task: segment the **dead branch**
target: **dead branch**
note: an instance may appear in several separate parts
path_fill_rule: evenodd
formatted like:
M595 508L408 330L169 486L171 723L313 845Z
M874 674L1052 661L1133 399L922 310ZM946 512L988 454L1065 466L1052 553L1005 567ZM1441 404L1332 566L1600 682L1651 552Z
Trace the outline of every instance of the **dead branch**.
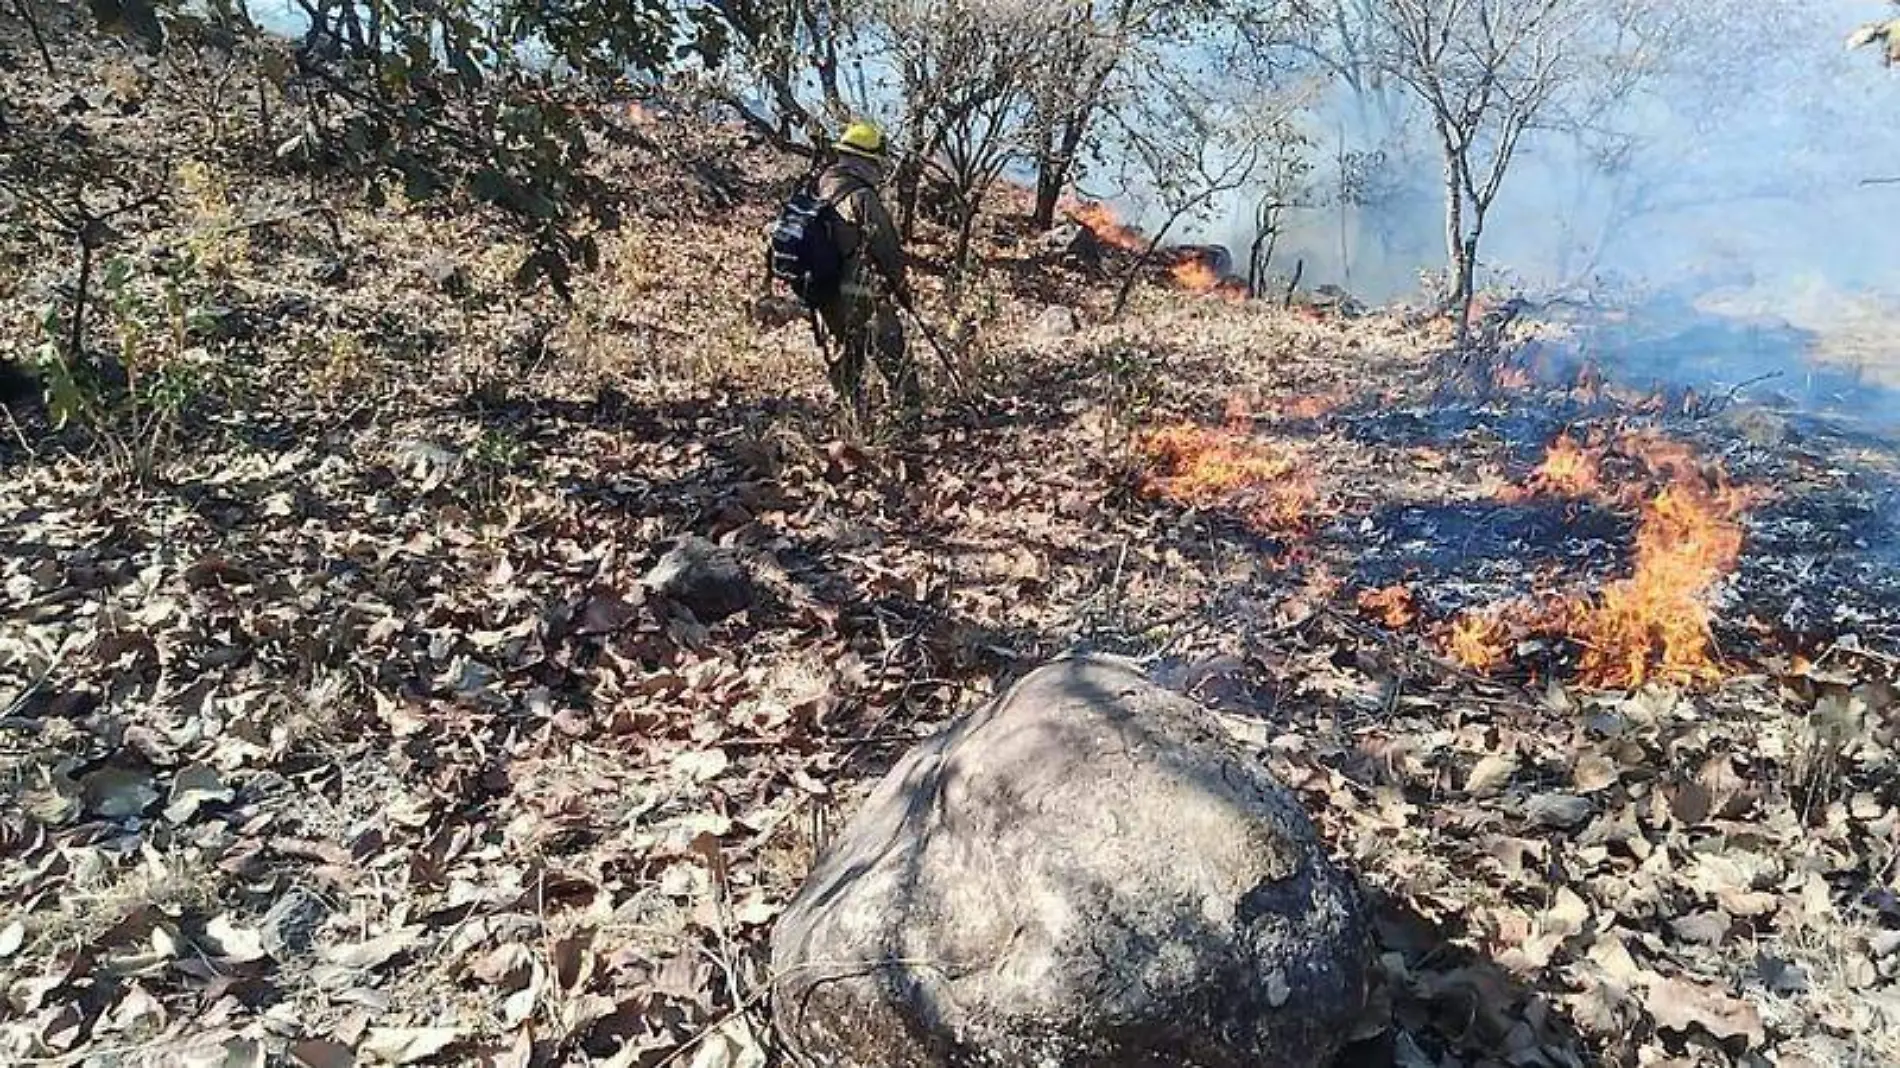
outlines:
M57 72L55 64L41 29L29 5L29 0L15 0L15 7L20 17L27 27L42 60L46 73L50 76L56 76Z

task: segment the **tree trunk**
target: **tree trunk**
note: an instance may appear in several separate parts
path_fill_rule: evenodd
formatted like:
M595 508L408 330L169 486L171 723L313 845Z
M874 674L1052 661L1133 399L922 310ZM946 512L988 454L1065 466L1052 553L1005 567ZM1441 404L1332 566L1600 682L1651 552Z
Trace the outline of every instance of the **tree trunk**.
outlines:
M1457 343L1461 349L1468 343L1470 334L1472 309L1475 303L1475 277L1478 247L1483 225L1483 213L1474 211L1473 227L1461 246L1460 265L1458 271L1460 287L1457 291Z
M57 73L54 61L35 16L29 5L30 0L15 0L15 5L18 13L28 29L48 75L54 77Z
M973 192L959 190L958 194L961 219L953 259L951 302L953 307L960 306L970 274L969 265L980 204L980 197Z
M1444 310L1449 311L1454 308L1466 289L1470 265L1467 260L1463 218L1464 198L1456 161L1452 149L1446 147L1445 174L1445 237L1450 275L1441 294L1441 302Z
M895 171L894 182L898 211L896 220L900 235L908 243L914 235L918 200L921 193L923 168L917 157L906 155L900 161Z
M1071 116L1063 121L1060 142L1051 145L1052 138L1046 138L1038 158L1037 199L1032 224L1035 230L1044 231L1053 228L1055 212L1073 171L1074 162L1086 130L1087 116Z

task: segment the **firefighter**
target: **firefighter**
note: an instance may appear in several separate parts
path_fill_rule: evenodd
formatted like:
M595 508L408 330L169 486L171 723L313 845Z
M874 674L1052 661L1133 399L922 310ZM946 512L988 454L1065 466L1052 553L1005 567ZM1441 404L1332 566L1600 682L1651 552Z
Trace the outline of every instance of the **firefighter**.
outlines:
M907 421L914 421L921 409L921 393L914 365L909 358L897 304L909 302L903 253L897 229L878 192L885 173L886 142L878 126L863 121L851 124L833 146L837 160L818 177L817 195L833 203L846 231L837 237L844 260L842 282L836 296L817 309L834 351L828 352L830 381L840 397L861 418L865 415L864 378L866 363L875 362Z

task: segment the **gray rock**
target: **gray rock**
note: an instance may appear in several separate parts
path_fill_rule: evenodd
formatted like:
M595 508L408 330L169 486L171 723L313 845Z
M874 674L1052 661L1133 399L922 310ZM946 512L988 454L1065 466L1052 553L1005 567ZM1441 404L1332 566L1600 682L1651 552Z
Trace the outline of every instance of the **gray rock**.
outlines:
M1594 805L1586 798L1568 794L1548 793L1534 796L1527 801L1524 808L1524 815L1530 822L1552 829L1574 829L1590 819L1594 812Z
M276 961L286 962L309 952L317 932L328 918L330 910L321 898L302 889L292 888L275 902L265 915L260 925L260 935L265 951Z
M644 578L644 584L651 590L688 608L701 623L711 624L747 609L753 604L755 591L750 577L732 553L703 538L689 535L680 539Z
M1074 222L1066 222L1042 234L1038 242L1045 253L1073 266L1091 268L1099 266L1103 256L1103 245L1095 233L1086 227Z
M1054 305L1046 308L1030 327L1030 335L1036 339L1049 340L1072 337L1080 330L1080 324L1075 311L1067 306Z
M435 254L425 257L420 264L421 270L430 283L441 292L450 296L458 297L467 295L470 283L466 268L444 255Z
M1298 803L1228 738L1206 711L1114 659L1069 659L1038 669L986 708L913 750L892 770L820 862L773 932L774 1021L796 1059L825 1068L946 1068L950 1066L1292 1068L1325 1065L1337 1053L1366 1007L1370 943L1362 906L1350 879L1330 862Z

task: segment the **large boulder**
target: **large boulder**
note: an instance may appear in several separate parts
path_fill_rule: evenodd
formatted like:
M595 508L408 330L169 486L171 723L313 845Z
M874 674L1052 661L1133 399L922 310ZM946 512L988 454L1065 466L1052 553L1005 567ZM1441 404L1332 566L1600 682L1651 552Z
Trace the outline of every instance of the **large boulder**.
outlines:
M1298 803L1199 706L1114 660L1077 657L1040 668L984 709L913 750L894 768L823 857L773 933L774 1020L795 1060L827 1068L929 1068L935 1066L1306 1068L1329 1063L1358 1022L1366 1004L1370 945L1363 909L1350 879L1330 862Z

